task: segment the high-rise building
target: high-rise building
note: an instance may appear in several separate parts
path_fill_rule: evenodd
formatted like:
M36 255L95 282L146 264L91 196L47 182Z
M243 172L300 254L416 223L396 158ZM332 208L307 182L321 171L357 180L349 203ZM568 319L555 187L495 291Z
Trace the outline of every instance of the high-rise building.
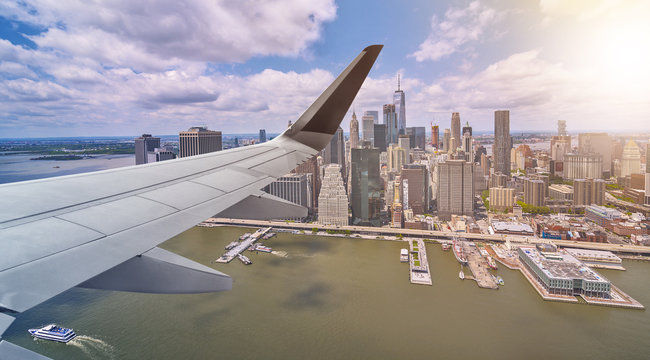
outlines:
M381 152L385 152L387 149L387 144L386 137L387 139L386 125L384 124L374 124L374 128L373 143L374 147L375 147L379 148Z
M587 153L583 154L579 153L567 153L564 157L564 162L563 167L564 177L568 179L599 178L602 176L603 172L602 170L603 166L603 157L601 154L591 153Z
M415 215L421 215L428 211L430 198L429 191L429 175L425 165L405 165L401 171L401 178L404 183L408 183L408 187L404 186L404 206L407 208L412 209Z
M450 143L451 141L451 134L450 129L446 128L444 129L443 140L443 152L447 153L448 152L452 149L453 149Z
M180 158L208 153L222 150L222 135L221 131L212 131L207 129L207 127L192 127L187 131L179 132L179 156Z
M512 140L510 134L509 110L501 110L499 111L495 111L495 125L494 144L492 150L494 171L509 175L511 168L511 156Z
M386 127L386 132L387 144L397 143L399 132L397 117L394 104L383 104L383 122Z
M465 159L469 162L474 162L474 152L472 132L472 129L467 122L467 126L463 127L462 143L462 147L465 154Z
M350 147L351 149L358 148L359 146L359 123L356 116L356 114L353 110L352 120L351 118L350 125Z
M379 124L379 112L374 110L370 110L372 111L366 111L364 112L364 116L371 116L373 119L373 123L375 124Z
M461 132L460 117L458 112L454 112L452 113L451 122L451 137L455 139L458 143L457 142L456 147L459 145L462 134ZM455 146L453 149L455 150Z
M544 185L544 181L526 178L524 181L524 201L526 204L539 207L544 206L545 202L544 193L545 195Z
M551 159L557 161L564 161L564 157L566 154L571 152L571 137L569 136L557 135L559 136L552 136L550 144Z
M558 120L557 124L558 128L558 136L567 136L566 125L566 121L564 120Z
M321 186L319 165L317 156L314 156L304 162L291 171L292 173L301 174L309 174L311 181L312 208L318 208L318 198Z
M498 211L502 211L510 209L514 206L514 195L515 189L511 188L497 187L490 187L489 190L489 204L490 210Z
M369 114L369 111L366 111L362 117L361 125L362 137L363 141L369 141L374 144L374 126L376 122L375 120L375 116ZM378 112L374 111L375 115Z
M400 87L400 78L398 73L398 88L395 92L393 96L393 100L394 110L396 115L398 128L398 134L406 134L406 125L405 102L405 95L403 91Z
M448 160L438 164L437 194L438 216L444 220L450 220L452 214L459 215L472 215L473 211L473 199L474 195L473 182L473 165L463 160Z
M650 142L646 147L646 159L645 180L645 199L644 203L647 205L650 205Z
M508 180L510 177L509 175L498 173L492 173L490 177L490 182L489 186L492 187L506 187Z
M325 167L321 188L318 199L318 223L322 225L332 225L343 226L348 225L348 199L341 174L341 166L337 164L330 164Z
M341 165L341 169L345 169L345 145L343 133L343 129L339 126L336 132L329 143L322 152L323 162L325 164L330 164L332 163Z
M387 163L388 171L395 172L399 172L406 163L407 165L407 157L408 155L406 149L396 144L390 144L387 150Z
M378 148L365 147L351 149L351 175L350 182L351 186L350 197L350 203L352 210L352 224L357 225L381 226L380 213L382 204L381 197L381 193L383 189L383 183L380 177L380 167L379 156L380 152Z
M573 205L590 205L594 204L599 205L604 205L605 181L601 179L573 179Z
M578 152L582 154L596 153L602 155L602 171L604 173L596 177L600 178L604 176L609 177L612 173L612 169L611 165L612 161L612 143L611 139L607 133L580 133L578 137Z
M312 189L311 182L311 174L295 174L287 174L277 179L265 187L264 191L270 194L291 202L300 205L309 209L313 209L313 198L311 193Z
M432 147L436 148L434 149L438 149L440 148L439 139L439 126L437 125L432 125Z
M641 157L640 150L638 146L635 141L629 140L624 147L621 159L621 177L629 176L632 174L636 174L641 173L640 167L641 161L640 162Z
M391 207L391 227L396 228L402 228L404 219L403 218L402 192L401 183L401 178L397 175L393 183L393 201Z
M141 137L135 138L135 155L136 165L144 164L148 163L148 156L149 152L155 151L155 149L160 147L160 138L154 137L150 134L143 134Z
M425 127L406 127L406 134L409 136L410 140L409 144L411 149L416 148L420 148L418 149L424 150L426 145L426 140Z
M165 147L161 148L156 148L154 152L156 158L156 162L175 159L176 155L172 150Z
M259 143L263 143L267 141L266 132L266 130L264 129L260 129L259 132Z
M484 176L488 176L490 173L490 162L486 154L484 153L482 153L480 159L480 161L482 173Z

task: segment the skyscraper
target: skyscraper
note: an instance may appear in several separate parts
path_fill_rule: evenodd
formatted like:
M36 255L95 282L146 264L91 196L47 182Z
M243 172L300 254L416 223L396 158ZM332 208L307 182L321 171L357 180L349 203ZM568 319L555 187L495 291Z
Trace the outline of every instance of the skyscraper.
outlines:
M594 204L599 205L604 205L605 181L601 179L575 179L573 182L573 205L590 205Z
M650 205L650 142L646 147L646 159L645 180L645 202L643 202L647 205Z
M640 173L640 150L637 144L633 140L629 140L626 144L623 150L621 161L621 176L625 177L632 174L636 174Z
M212 131L207 129L207 127L191 127L188 131L180 132L179 137L179 157L184 157L198 155L222 150L222 135L221 131Z
M418 149L424 150L426 145L426 140L425 127L406 127L406 134L409 136L410 140L409 144L411 149L416 148L420 148Z
M444 129L443 138L443 152L449 152L452 148L450 143L451 141L451 136L450 129L446 128Z
M450 220L452 214L459 215L472 215L473 211L474 185L473 173L474 167L471 163L468 163L463 160L448 160L438 165L438 186L437 193L438 215L442 220Z
M148 163L148 153L155 151L155 149L160 147L160 138L154 137L150 134L143 134L141 137L135 138L135 155L136 165L144 164Z
M432 147L438 149L440 148L439 143L439 126L437 125L432 125Z
M579 153L569 153L564 155L564 163L563 167L564 177L568 179L600 178L602 176L603 158L602 154L590 153L581 154Z
M544 181L526 178L524 181L524 201L526 204L539 207L544 205L545 201L544 194L545 194L544 185Z
M370 111L366 111L364 112L364 116L369 116L373 118L373 123L375 124L379 124L380 122L379 123L378 111L372 110Z
M270 194L291 202L300 205L309 209L313 209L312 196L311 192L312 190L310 178L310 174L300 173L302 174L293 173L295 174L287 174L277 179L265 187L264 191Z
M406 134L406 126L405 103L405 96L404 92L400 89L400 76L398 73L398 88L395 92L393 96L393 101L394 109L397 119L398 130L398 134Z
M405 165L401 171L401 178L403 182L408 183L408 188L404 186L404 191L405 207L412 209L413 213L417 215L421 215L428 211L430 198L429 189L429 175L425 165Z
M386 137L387 139L386 125L384 124L374 124L374 128L373 143L374 147L375 147L379 148L381 152L385 152L387 150L387 146Z
M407 164L407 153L405 149L401 147L396 144L390 144L387 150L387 166L389 171L396 172L400 171L405 164Z
M350 125L350 149L358 148L359 146L359 123L356 116L356 114L353 110L352 120L351 118Z
M611 176L612 172L611 164L612 162L612 143L611 139L607 133L580 133L578 137L578 149L580 154L595 153L602 155L602 170L603 174L597 177L607 177Z
M393 183L394 190L393 191L393 201L391 207L391 227L396 228L403 228L403 208L401 195L402 191L401 184L401 178L397 175Z
M492 150L494 168L495 172L499 172L508 175L510 174L511 160L510 158L512 145L509 127L509 110L501 110L499 111L495 111L495 125L494 144Z
M374 133L375 117L366 111L362 117L361 125L362 139L365 141L369 141L374 144ZM374 111L375 115L378 112Z
M452 113L451 124L451 137L456 139L459 143L462 135L461 131L460 118L460 117L458 112L454 112Z
M266 134L266 133L265 129L260 129L259 132L259 143L263 143L267 141Z
M319 205L318 210L318 223L324 225L334 225L343 226L348 225L348 198L346 194L345 189L341 175L341 166L337 164L331 164L324 168L324 174L318 200Z
M351 180L350 202L352 210L352 225L361 225L380 226L381 196L383 185L380 175L379 148L363 147L363 148L351 148Z
M397 115L395 111L395 104L383 104L383 115L384 123L386 126L386 130L387 144L396 143L398 138L399 132L398 124L397 119Z
M512 188L496 187L490 187L489 190L489 204L490 210L498 211L502 211L511 209L514 205L514 190L516 190Z
M558 128L558 136L567 136L566 125L566 121L564 120L558 120L557 124Z
M465 156L466 161L470 162L474 162L474 152L472 132L472 129L467 122L467 125L463 129L462 142L462 146Z
M345 169L345 144L343 134L343 129L339 126L336 132L332 138L330 142L325 148L322 153L323 160L324 164L330 164L332 163L341 165L341 168Z
M311 184L312 206L317 209L318 205L318 198L320 190L321 185L320 178L320 171L317 156L314 156L304 162L291 171L293 173L302 174L306 174L310 175L311 180Z

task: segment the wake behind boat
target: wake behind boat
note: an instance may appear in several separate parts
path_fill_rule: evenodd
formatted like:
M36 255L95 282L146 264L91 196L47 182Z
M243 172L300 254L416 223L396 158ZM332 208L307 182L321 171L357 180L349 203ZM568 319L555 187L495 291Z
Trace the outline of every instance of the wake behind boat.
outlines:
M72 329L60 327L55 324L51 324L38 329L29 329L28 332L33 336L37 338L48 340L56 341L66 343L76 337L75 333Z

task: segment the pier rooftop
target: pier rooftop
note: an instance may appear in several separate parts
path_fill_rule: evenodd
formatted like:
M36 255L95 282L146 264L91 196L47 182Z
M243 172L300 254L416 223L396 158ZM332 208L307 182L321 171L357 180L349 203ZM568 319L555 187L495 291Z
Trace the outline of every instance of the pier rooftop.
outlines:
M608 280L588 267L573 256L567 253L539 253L536 248L528 247L523 247L519 249L542 271L550 278L555 279L580 279L592 281L605 282L609 283Z

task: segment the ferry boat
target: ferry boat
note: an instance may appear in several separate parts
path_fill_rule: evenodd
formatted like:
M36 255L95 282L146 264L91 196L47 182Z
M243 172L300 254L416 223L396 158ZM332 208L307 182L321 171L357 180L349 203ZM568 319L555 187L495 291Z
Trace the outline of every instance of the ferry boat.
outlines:
M252 261L247 257L241 254L238 254L237 256L240 261L246 265L248 265L252 264Z
M75 333L72 329L60 327L55 324L52 324L36 329L29 329L28 332L33 336L37 338L48 340L56 341L66 343L76 337Z
M461 269L459 273L459 277L462 281L463 279L464 281L465 275L462 269Z
M409 261L409 257L408 250L404 248L400 250L400 262L407 262Z
M442 250L445 251L449 251L451 247L451 245L447 242L443 242L442 245Z
M491 256L487 256L487 260L488 264L493 270L497 270L497 266L496 262Z
M246 239L253 234L249 233L246 233L242 235L239 238L240 241L242 241Z
M467 265L467 259L464 254L464 253L460 244L457 240L453 240L453 248L454 254L457 260L463 265Z
M500 285L504 285L504 281L502 277L501 276L497 276L496 279L497 284Z
M225 250L230 250L239 244L238 242L234 241L230 243L226 246L225 245Z
M266 234L263 237L264 240L267 240L275 236L277 234L275 233L270 232Z
M268 253L272 252L272 249L269 247L268 247L261 245L258 244L255 248L256 251L259 251Z

